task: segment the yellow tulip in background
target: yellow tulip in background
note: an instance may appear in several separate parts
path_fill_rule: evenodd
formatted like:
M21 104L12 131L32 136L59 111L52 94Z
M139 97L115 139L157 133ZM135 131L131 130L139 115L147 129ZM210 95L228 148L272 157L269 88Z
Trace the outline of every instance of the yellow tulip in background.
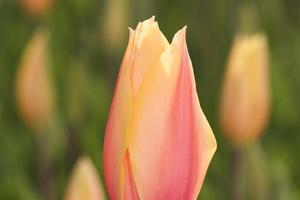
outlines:
M52 86L52 82L49 75L48 62L47 46L48 40L47 32L40 29L34 33L31 39L27 45L23 54L19 68L17 72L16 85L16 99L18 108L21 116L28 125L36 130L46 125L52 116L54 107L54 94Z
M216 142L212 131L203 113L199 103L194 77L192 64L188 52L185 39L186 28L178 30L170 44L160 30L156 21L152 18L137 25L135 30L130 29L129 43L121 65L106 130L103 154L104 158L104 172L105 180L110 199L114 200L127 199L188 199L196 199L204 179L210 161L216 149Z
M224 134L228 137L234 146L232 148L232 161L231 165L232 169L231 184L231 198L235 200L243 199L247 198L261 200L268 199L268 174L266 168L267 161L265 158L264 153L257 140L264 133L268 120L270 103L269 84L269 63L267 41L266 36L262 34L240 34L235 39L230 54L225 77L220 105L220 119Z
M72 173L71 176L65 196L65 200L105 200L105 193L96 169L92 162L88 157L84 156L80 158L79 159L75 165Z
M256 34L254 35L238 35L235 40L230 54L226 73L223 88L220 107L220 115L223 131L233 143L238 144L248 143L254 141L263 133L268 121L270 103L269 90L269 65L267 43L266 37L262 34Z

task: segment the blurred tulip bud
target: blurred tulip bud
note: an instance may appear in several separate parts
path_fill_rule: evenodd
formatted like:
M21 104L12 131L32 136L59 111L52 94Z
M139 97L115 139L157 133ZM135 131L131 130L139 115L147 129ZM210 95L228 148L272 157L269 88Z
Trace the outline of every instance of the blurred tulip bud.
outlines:
M40 17L44 15L48 12L51 7L53 3L53 0L20 0L24 9L31 15L35 17Z
M226 73L220 108L220 115L222 127L224 132L234 144L241 144L253 141L259 137L263 132L267 124L269 109L269 65L267 45L266 37L260 33L252 36L238 36L235 40L231 52Z
M104 200L105 196L103 188L98 175L97 171L92 162L88 157L81 157L77 162L74 167L68 187L66 192L65 199L66 200Z
M17 72L16 87L16 98L17 103L20 113L23 118L31 127L36 128L40 128L46 125L52 116L54 105L54 96L53 92L52 83L49 76L47 58L47 45L48 39L47 34L44 30L40 30L35 32L32 38L26 47L23 56L21 60L20 66Z
M128 17L128 13L129 13L127 9L128 7L128 0L108 0L107 3L106 12L104 17L103 28L102 32L103 32L104 41L106 44L109 50L113 50L113 51L120 47L120 45L124 39L125 37L127 25Z
M210 161L216 149L216 142L212 131L203 113L199 103L194 77L192 64L188 52L185 39L186 28L179 30L175 35L171 44L167 40L160 30L153 17L139 24L134 32L131 28L128 46L120 69L106 130L104 146L104 174L107 187L110 198L114 200L131 199L196 199L201 187Z

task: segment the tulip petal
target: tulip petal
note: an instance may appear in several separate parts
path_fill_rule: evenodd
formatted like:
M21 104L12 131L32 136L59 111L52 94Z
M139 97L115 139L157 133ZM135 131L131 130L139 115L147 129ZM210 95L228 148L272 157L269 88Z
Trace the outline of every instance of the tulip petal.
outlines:
M111 199L123 199L124 173L122 168L124 156L126 151L127 147L128 124L130 124L132 109L132 102L133 102L131 90L130 73L131 68L129 62L133 44L134 33L130 28L130 36L128 46L122 63L120 69L116 86L116 91L113 98L111 109L107 125L103 150L104 172L107 190L110 195Z
M129 42L120 70L117 83L110 114L107 125L104 147L104 163L105 177L108 191L111 195L111 199L123 199L124 195L124 187L127 187L126 178L125 179L127 171L125 166L128 162L125 157L126 151L128 144L129 136L131 135L130 128L132 117L134 98L142 82L144 75L160 56L162 52L168 44L167 40L160 32L157 22L154 21L154 17L153 17L143 22L139 23L135 31L130 29L130 37Z
M124 192L124 199L127 200L139 200L139 197L135 183L135 181L133 175L131 163L128 151L127 150L124 160L124 173L125 177Z
M154 17L152 17L137 26L135 33L135 37L134 39L135 43L134 47L132 54L132 73L131 77L132 85L132 91L134 96L135 96L140 86L145 74L151 67L159 58L161 54L166 48L169 44L167 40L159 30L158 23L154 21Z
M131 129L132 134L128 149L131 159L134 179L136 183L138 193L142 199L193 199L197 196L204 178L209 162L216 148L216 143L211 130L201 110L197 95L191 62L189 58L185 41L185 27L176 34L172 43L169 47L162 55L158 63L148 72L143 84L141 85L140 93L136 96Z

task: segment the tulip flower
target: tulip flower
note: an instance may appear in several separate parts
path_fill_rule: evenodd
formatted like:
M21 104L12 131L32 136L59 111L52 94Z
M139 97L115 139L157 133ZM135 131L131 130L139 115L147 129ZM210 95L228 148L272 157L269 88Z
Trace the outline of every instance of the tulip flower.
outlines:
M35 32L32 38L27 45L24 52L23 56L21 60L20 66L17 72L16 87L16 92L17 104L21 115L25 121L30 126L34 128L40 128L47 124L52 115L54 104L54 96L53 92L52 83L50 79L48 71L47 52L47 43L48 39L47 34L44 30L39 30Z
M53 0L21 0L22 5L25 10L31 15L35 17L39 17L44 15L49 11L52 6L53 2L54 4Z
M196 199L201 187L210 161L216 149L216 142L212 131L201 109L197 94L192 65L188 52L185 39L186 27L177 32L170 44L160 30L154 17L138 24L135 30L130 29L130 34L128 46L120 68L117 82L106 130L104 146L104 173L107 189L111 200L134 199Z
M92 162L88 157L84 156L77 161L73 170L69 184L66 192L65 199L66 200L104 200L105 196L102 185L99 178L97 171Z
M238 36L235 40L231 52L225 77L223 91L220 108L221 108L221 122L225 133L231 140L234 144L241 144L248 143L257 139L262 134L267 123L269 112L269 69L267 45L265 36L261 34L257 34L252 36Z

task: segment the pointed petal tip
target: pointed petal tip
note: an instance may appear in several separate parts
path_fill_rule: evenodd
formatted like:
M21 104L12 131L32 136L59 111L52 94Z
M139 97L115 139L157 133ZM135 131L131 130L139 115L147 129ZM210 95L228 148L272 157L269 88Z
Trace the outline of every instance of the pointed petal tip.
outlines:
M179 31L181 31L183 35L183 39L186 40L186 35L187 25L186 25Z
M184 26L184 27L177 31L174 36L172 42L172 43L174 42L183 41L183 43L186 39L186 32L187 26Z
M128 37L129 39L128 38L129 44L132 39L134 35L135 31L130 27L128 27L129 35Z
M128 27L129 33L130 34L134 33L134 30L130 27Z
M155 17L153 14L153 16L141 22L138 23L141 24L139 23L143 24L150 24L148 25L153 24L158 22L155 21Z

